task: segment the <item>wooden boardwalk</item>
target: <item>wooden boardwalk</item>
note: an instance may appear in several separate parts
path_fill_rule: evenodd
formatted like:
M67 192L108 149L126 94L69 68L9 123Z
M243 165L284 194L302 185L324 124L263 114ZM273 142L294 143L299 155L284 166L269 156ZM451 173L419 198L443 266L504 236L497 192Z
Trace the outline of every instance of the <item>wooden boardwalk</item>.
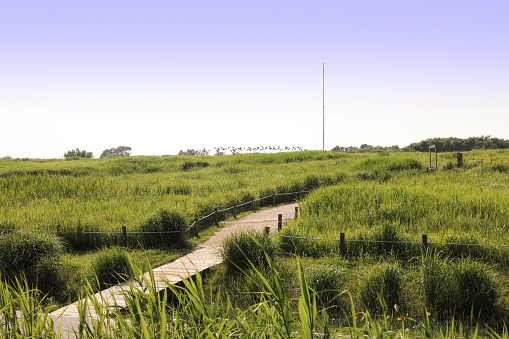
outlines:
M283 214L283 220L289 220L294 218L295 214L295 207L299 206L295 202L294 204L284 205L254 213L240 220L222 223L223 227L206 241L198 246L193 252L172 262L153 269L153 275L158 288L160 291L166 288L165 280L175 284L195 275L195 271L202 272L222 262L219 253L220 247L224 238L230 234L243 230L262 230L267 226L271 227L271 232L277 232L278 214ZM56 326L61 325L64 336L69 335L70 338L74 337L72 334L73 329L77 329L79 323L78 302L68 305L49 314L55 320ZM123 283L97 293L94 296L95 299L101 301L104 308L111 308L126 307L126 302L123 297L123 291L128 289L128 283ZM94 310L90 305L88 317L98 317ZM143 275L150 281L150 271Z

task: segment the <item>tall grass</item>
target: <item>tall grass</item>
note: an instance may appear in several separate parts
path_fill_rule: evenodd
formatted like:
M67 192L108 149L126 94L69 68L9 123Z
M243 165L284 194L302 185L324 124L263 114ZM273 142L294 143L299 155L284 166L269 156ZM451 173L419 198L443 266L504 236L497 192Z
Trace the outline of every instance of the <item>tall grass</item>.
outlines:
M232 337L247 338L312 338L321 337L336 338L383 337L416 338L428 337L445 338L465 337L476 338L507 338L507 327L502 326L500 331L484 329L476 322L472 322L470 327L455 321L440 323L426 315L421 321L407 317L401 319L369 312L357 312L353 301L341 320L342 326L337 318L331 318L326 310L318 306L314 289L310 287L301 261L298 257L295 262L299 289L298 295L291 296L286 293L280 275L271 262L270 268L276 284L269 283L261 272L257 271L261 297L259 301L242 309L235 307L231 300L220 296L206 295L201 274L197 273L195 279L188 279L178 286L167 283L167 289L160 294L151 277L144 277L136 266L132 268L137 278L130 282L125 292L127 308L104 308L101 304L102 297L90 295L79 304L79 325L74 330L74 335L79 338L224 338ZM0 282L0 314L2 318L1 335L7 338L31 337L58 338L67 329L59 328L60 319L54 320L48 316L48 312L31 294L35 292L22 283L12 288ZM90 318L90 309L98 314ZM351 295L345 292L348 297L352 301Z
M244 272L253 266L259 269L267 268L270 262L270 258L274 258L277 249L277 245L273 238L261 232L247 231L243 231L230 235L224 239L221 247L220 254L226 266L227 272L229 275Z
M420 242L422 234L427 234L429 242L449 243L463 240L469 243L504 245L508 243L509 197L509 178L496 172L481 172L480 167L469 170L443 171L433 175L397 176L385 182L370 180L346 180L334 186L319 189L309 195L301 208L301 218L285 230L284 234L305 237L339 239L339 233L345 233L347 239L405 241ZM449 245L445 247L457 256L465 255L493 257L494 253L490 250L464 246L460 248ZM301 253L295 247L299 245L299 240L287 240L295 243L294 250L301 254L315 252L321 252L314 245L301 241L303 245ZM403 252L409 250L403 245L385 244L385 249ZM372 243L370 251L378 251L383 250L377 245ZM366 249L364 245L349 245L349 250L355 247ZM506 252L501 250L500 254L506 258Z
M188 224L195 214L202 216L211 213L216 206L220 209L248 202L252 199L269 195L274 191L281 193L310 190L344 180L345 176L341 166L337 166L338 158L356 162L358 157L329 152L298 152L281 154L261 154L205 157L130 157L110 159L86 159L72 162L58 161L28 161L2 160L0 171L0 227L7 228L60 231L61 235L73 249L84 249L119 244L120 235L110 234L95 235L86 232L120 232L122 226L126 226L128 231L142 231L154 214L167 210L176 211ZM296 195L277 196L277 203L297 199ZM257 204L271 204L273 199L268 199Z

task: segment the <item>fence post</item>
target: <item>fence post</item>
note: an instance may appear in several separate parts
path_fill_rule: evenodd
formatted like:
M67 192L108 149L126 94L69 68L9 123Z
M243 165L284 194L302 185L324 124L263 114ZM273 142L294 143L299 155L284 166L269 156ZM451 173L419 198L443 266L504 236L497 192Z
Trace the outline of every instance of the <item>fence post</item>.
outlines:
M346 254L346 248L345 233L340 233L340 254L341 256L345 256Z
M295 214L294 219L297 219L298 217L299 208L297 205L295 208Z
M275 191L272 192L273 194L272 193L273 197L273 204L275 207L276 203L276 196Z
M422 237L423 246L425 250L429 247L428 246L427 235L425 234L423 234Z
M301 193L299 190L298 195L298 201L302 200L301 199Z
M219 221L218 214L218 208L216 207L214 211L215 213L215 225L218 226L219 224L218 219Z
M127 247L127 235L126 226L122 226L122 242L124 247Z
M255 211L254 198L253 196L251 202L251 207L252 211Z
M281 231L282 229L282 214L278 214L278 231Z
M266 226L264 230L264 233L267 237L270 233L270 226Z
M237 218L236 213L236 203L234 203L233 208L233 217L236 219Z
M186 233L185 225L184 224L180 224L179 226L180 236L180 240L182 244L183 245L185 246L187 244Z
M195 214L195 225L194 229L195 237L198 237L199 235L199 224L198 226L199 222L198 216L199 215Z

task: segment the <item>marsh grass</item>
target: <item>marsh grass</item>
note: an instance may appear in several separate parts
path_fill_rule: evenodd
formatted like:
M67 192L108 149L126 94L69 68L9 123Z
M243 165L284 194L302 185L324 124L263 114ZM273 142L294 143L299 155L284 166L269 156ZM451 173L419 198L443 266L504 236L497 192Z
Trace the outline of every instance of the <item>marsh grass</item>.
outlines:
M422 284L427 308L435 313L438 317L447 318L455 315L462 318L486 319L494 315L494 307L499 295L497 284L493 270L485 264L477 262L469 258L464 258L457 261L451 261L439 252L428 251L422 258Z
M208 157L126 157L111 159L86 159L69 162L54 160L35 161L2 160L0 171L0 205L6 207L0 210L0 224L8 228L53 231L60 230L59 234L71 250L85 250L121 244L121 228L126 225L128 232L138 232L149 226L159 211L175 211L185 218L185 225L190 224L195 214L202 216L211 213L216 207L222 209L241 204L276 193L286 193L313 189L343 181L346 176L343 170L335 165L338 159L348 159L343 168L359 157L330 152L297 152L281 154L260 154ZM147 248L151 242L158 247L162 241L143 240L129 235L129 243L135 246L139 241ZM298 195L277 195L276 204L296 200ZM256 202L256 208L272 205L272 199ZM233 212L222 213L221 218L228 218ZM244 209L250 209L249 203Z
M373 314L386 314L395 308L402 307L400 302L401 292L401 286L402 276L401 269L397 263L385 263L379 265L373 266L369 272L364 276L360 286L360 293L359 291L360 300L366 309Z
M227 274L232 275L244 272L253 266L260 269L265 269L269 267L269 262L268 258L274 258L277 250L277 244L274 239L263 232L251 231L241 231L230 235L223 240L220 252L221 257L226 266L226 270Z
M387 337L410 338L455 338L459 337L480 338L507 338L507 327L503 326L497 331L482 327L475 321L469 324L454 320L438 324L430 312L419 319L406 315L377 314L367 311L360 312L356 310L351 293L343 292L350 305L341 318L330 317L326 310L318 306L316 293L309 283L301 260L297 258L294 262L299 293L293 297L286 292L283 279L271 261L268 268L274 281L269 282L263 273L252 267L253 279L257 279L259 288L257 301L243 308L235 307L230 298L219 295L207 295L202 276L197 272L195 279L185 279L181 285L167 284L167 288L160 293L157 287L152 283L153 277L145 277L140 269L131 262L135 278L129 282L124 293L127 303L125 308L104 308L100 302L105 296L95 297L90 284L88 295L78 306L80 323L73 333L78 338L224 338L232 337L251 338L292 338L341 337L358 338L363 337L378 338ZM12 288L0 281L0 316L2 320L0 335L10 338L56 338L65 333L48 316L48 311L33 297L36 292L21 282ZM97 317L90 317L90 309L97 313ZM171 298L176 302L168 303Z
M63 246L59 238L51 234L22 231L15 231L0 235L0 265L3 276L13 282L23 278L31 288L37 288L44 293L51 293L54 297L60 293L63 280L61 269L61 256L63 253Z
M305 271L306 280L310 288L315 291L318 308L327 309L329 314L334 314L338 312L337 308L339 307L340 303L339 297L345 288L347 269L337 264L318 264L306 268Z
M131 260L129 255L124 248L117 247L114 247L100 250L95 259L92 265L96 280L99 290L102 290L118 283L129 280L133 275Z

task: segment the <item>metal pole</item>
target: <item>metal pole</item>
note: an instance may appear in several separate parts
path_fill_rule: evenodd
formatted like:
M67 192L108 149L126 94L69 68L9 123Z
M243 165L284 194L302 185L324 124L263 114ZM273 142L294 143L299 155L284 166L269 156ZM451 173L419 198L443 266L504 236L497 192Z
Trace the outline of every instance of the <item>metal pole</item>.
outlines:
M322 88L322 93L323 99L322 97L323 105L323 140L323 150L325 150L325 120L324 115L325 111L324 98L324 62L323 65L323 71Z

